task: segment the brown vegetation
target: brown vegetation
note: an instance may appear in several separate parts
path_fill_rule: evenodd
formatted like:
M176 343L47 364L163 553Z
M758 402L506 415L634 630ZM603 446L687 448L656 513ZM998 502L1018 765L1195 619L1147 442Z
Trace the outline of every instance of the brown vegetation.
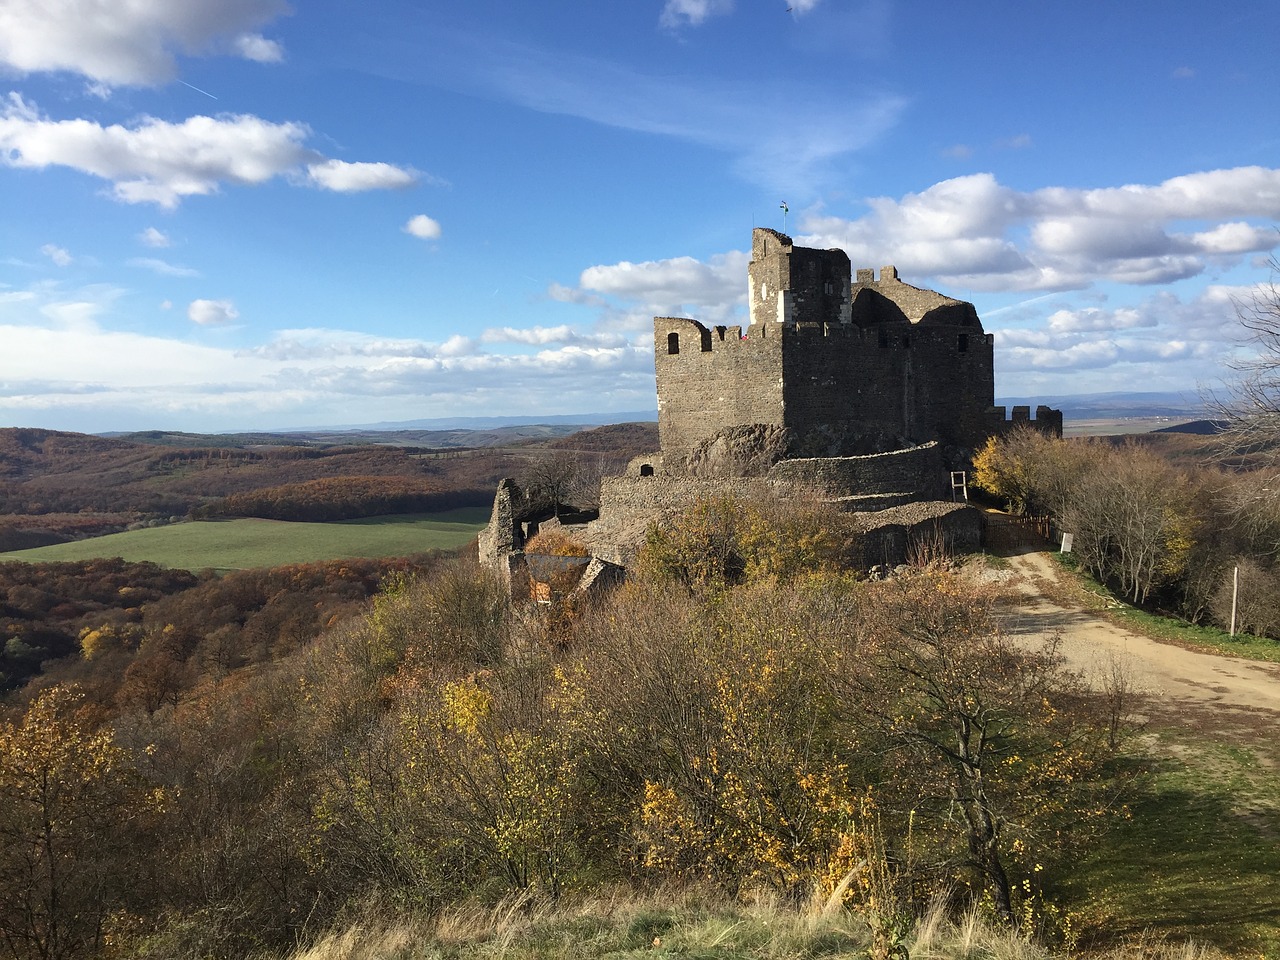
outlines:
M889 583L860 583L841 569L838 516L812 509L723 512L710 505L657 530L648 577L572 614L535 605L513 607L498 582L460 560L387 581L365 617L341 619L362 604L375 573L352 565L296 568L202 581L184 592L151 597L133 618L108 618L81 637L82 656L49 676L0 732L0 792L48 766L20 743L91 744L128 776L108 792L120 811L78 822L76 842L129 853L130 883L103 881L88 891L52 875L40 881L114 954L142 957L241 956L317 934L364 903L394 903L429 910L464 899L494 900L516 890L553 897L606 885L710 884L727 896L770 895L795 903L816 897L875 916L873 943L887 952L906 914L945 892L961 903L991 902L1007 924L1034 918L1043 881L1101 809L1092 784L1108 747L1106 714L1059 672L1050 656L1019 650L1001 638L985 597L935 569ZM0 836L0 877L19 884L26 842L16 830ZM60 775L86 798L106 791L96 766L66 762ZM699 543L724 536L742 560L688 569ZM10 950L16 957L73 955L29 938ZM139 849L131 832L146 820L148 844Z
M398 512L415 512L489 504L500 478L519 475L529 463L547 459L546 442L503 448L431 450L370 444L358 446L217 446L185 448L45 430L0 428L0 548L13 549L121 530L136 522L191 514L309 520L349 519ZM571 457L584 478L620 468L628 459L654 446L651 425L619 425L582 432L552 443L556 455Z
M1170 610L1195 623L1213 618L1222 627L1230 627L1229 605L1223 599L1237 566L1246 573L1253 599L1248 616L1251 628L1278 638L1270 598L1280 595L1280 500L1273 494L1274 478L1268 470L1234 472L1203 465L1194 470L1173 465L1143 444L1051 439L1029 430L992 439L975 459L974 484L1006 500L1015 512L1051 516L1059 530L1073 535L1073 551L1088 572L1132 602Z

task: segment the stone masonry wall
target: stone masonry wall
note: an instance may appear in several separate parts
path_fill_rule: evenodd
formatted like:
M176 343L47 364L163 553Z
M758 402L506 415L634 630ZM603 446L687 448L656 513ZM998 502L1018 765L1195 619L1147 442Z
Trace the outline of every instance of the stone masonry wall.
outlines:
M937 443L932 442L904 450L875 455L835 458L791 459L776 463L769 474L769 479L801 490L809 490L824 498L844 498L852 495L909 494L916 500L938 500L947 493L946 482L947 476Z
M753 230L752 258L748 270L749 301L752 323L849 322L851 298L850 262L846 253L838 249L821 250L794 246L790 236L765 228Z
M665 460L673 466L687 457L700 440L708 439L726 427L748 424L784 425L780 329L749 331L745 338L740 327L706 327L692 320L676 318L656 318L654 327L660 440Z
M937 439L945 443L968 447L979 445L989 433L986 425L994 391L992 337L952 327L925 327L902 322L869 328L828 326L808 328L801 326L782 330L785 422L801 436L815 430L874 430L910 443Z

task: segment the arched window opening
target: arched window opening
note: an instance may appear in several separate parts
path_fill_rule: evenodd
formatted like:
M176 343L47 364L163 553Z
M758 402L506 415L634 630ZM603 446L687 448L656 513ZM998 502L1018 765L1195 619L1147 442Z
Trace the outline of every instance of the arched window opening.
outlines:
M671 355L679 354L679 334L674 332L668 334L667 343L668 354Z

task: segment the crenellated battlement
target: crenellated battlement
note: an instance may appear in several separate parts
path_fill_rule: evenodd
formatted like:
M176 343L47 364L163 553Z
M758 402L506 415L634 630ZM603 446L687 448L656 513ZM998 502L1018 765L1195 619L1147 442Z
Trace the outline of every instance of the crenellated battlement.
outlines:
M961 449L975 449L990 435L1004 431L1004 413L994 414L994 337L984 331L974 305L905 283L894 265L853 270L844 251L800 248L787 235L764 228L754 230L749 275L750 324L743 326L706 326L691 318L655 317L654 338L660 433L664 451L673 465L721 431L750 424L791 429L799 448L843 455L937 440ZM1043 422L1047 431L1056 423L1053 411L1022 421L1016 410L1012 422Z
M1038 405L1033 419L1029 405L1015 405L1009 412L1005 406L993 406L988 413L992 434L999 435L1022 426L1034 429L1052 437L1061 437L1063 433L1063 416L1061 411L1044 405Z

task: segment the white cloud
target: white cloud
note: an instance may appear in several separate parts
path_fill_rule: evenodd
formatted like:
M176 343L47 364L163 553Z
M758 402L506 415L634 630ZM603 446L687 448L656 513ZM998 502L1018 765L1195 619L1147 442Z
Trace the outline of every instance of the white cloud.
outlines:
M667 0L660 16L660 23L663 27L674 29L687 25L696 26L713 16L722 15L733 11L733 0Z
M1098 308L1086 308L1078 310L1057 310L1048 318L1048 329L1050 333L1105 332L1137 328L1152 328L1158 326L1158 318L1151 313L1131 308L1112 310L1106 310Z
M16 167L37 169L62 165L112 182L114 197L128 203L150 202L172 209L185 197L215 193L223 182L254 186L283 175L297 175L305 164L312 184L345 192L412 183L413 174L387 164L355 164L325 160L303 143L311 130L297 122L273 123L251 115L193 116L178 124L145 116L130 127L114 124L105 127L86 119L56 121L40 117L34 107L12 92L0 113L0 162Z
M40 248L40 252L49 258L56 265L60 267L64 267L69 265L73 259L70 253L65 249L53 244L45 244Z
M582 290L643 304L657 314L667 315L693 312L714 322L721 322L734 308L745 304L748 255L740 250L713 256L706 264L688 256L638 263L627 262L589 267L580 274L579 284Z
M856 264L895 263L907 277L982 290L1044 290L1079 289L1099 281L1139 284L1165 283L1201 274L1212 259L1273 250L1280 238L1271 225L1280 215L1280 168L1244 167L1191 174L1155 184L1091 190L1053 187L1025 193L1004 186L986 173L952 179L898 199L878 197L867 200L868 214L854 220L825 215L804 217L802 243L821 247L836 246L845 249Z
M421 239L438 239L442 233L440 224L433 219L423 214L419 214L410 219L403 228L404 232Z
M215 2L182 3L169 0L7 0L0 8L0 63L23 74L66 70L106 85L156 85L176 76L175 53L202 54L226 51L256 60L279 59L279 46L250 31L289 11L284 0L219 0Z
M198 270L182 266L171 264L166 261L156 258L133 258L128 261L129 265L139 267L150 270L158 274L175 277L196 277L200 275Z
M1241 222L1232 222L1219 225L1209 230L1193 234L1189 239L1192 245L1198 250L1208 254L1223 254L1228 255L1269 250L1280 241L1280 236L1274 226L1256 226Z
M1225 362L1237 348L1236 331L1240 331L1235 305L1250 294L1252 288L1210 286L1186 301L1165 290L1133 304L1115 307L1074 307L1053 309L1039 325L1000 328L989 322L986 327L995 335L997 378L1003 382L1049 384L1052 392L1071 393L1124 389L1195 391L1196 384L1213 382L1221 377Z
M153 227L149 227L140 233L138 238L140 242L149 247L156 248L167 248L170 244L170 238L163 232Z
M111 301L123 291L90 287L67 295L46 281L28 291L6 291L0 297L0 374L0 421L34 421L77 431L143 428L162 423L185 429L214 430L344 424L422 416L465 415L480 410L557 414L652 408L654 390L651 339L575 334L571 329L495 330L480 338L455 336L436 342L319 328L280 330L259 345L241 349L191 342L202 333L187 331L173 339L105 329L115 313ZM190 316L225 320L235 308L225 301L195 301Z
M626 346L626 338L617 333L585 333L567 324L563 324L553 327L514 328L510 326L486 329L481 335L480 341L487 344L494 343L506 343L536 346L544 346L552 344L570 344L614 348Z
M306 171L310 180L321 187L338 192L357 192L376 189L404 188L413 185L417 178L415 172L383 162L347 162L331 159L322 162L309 165Z
M239 312L231 301L225 300L195 299L191 302L188 308L188 318L193 322L201 326L218 326L230 324L239 318Z
M249 33L238 36L233 42L233 46L237 53L244 58L261 63L274 63L282 61L284 56L281 45L258 34Z

